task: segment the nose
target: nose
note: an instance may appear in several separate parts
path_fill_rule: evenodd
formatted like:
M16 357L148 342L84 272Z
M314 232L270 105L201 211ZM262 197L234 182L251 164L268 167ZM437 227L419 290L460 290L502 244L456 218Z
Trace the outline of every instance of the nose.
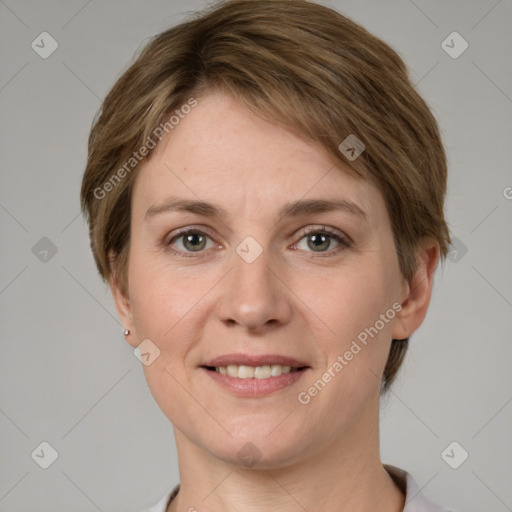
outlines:
M252 332L262 333L289 322L293 312L292 301L293 294L286 284L286 280L283 269L271 255L269 249L263 249L262 253L254 260L240 256L241 253L233 252L232 267L226 278L221 281L222 287L216 308L218 316L228 327L238 325Z

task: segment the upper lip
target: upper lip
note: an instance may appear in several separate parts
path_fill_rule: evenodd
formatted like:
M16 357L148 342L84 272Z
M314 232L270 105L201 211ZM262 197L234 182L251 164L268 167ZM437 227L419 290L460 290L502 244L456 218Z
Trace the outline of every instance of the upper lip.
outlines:
M304 362L296 359L281 355L273 354L254 355L244 354L226 354L207 361L202 365L209 367L218 367L231 365L260 366L272 365L274 364L299 368L309 366Z

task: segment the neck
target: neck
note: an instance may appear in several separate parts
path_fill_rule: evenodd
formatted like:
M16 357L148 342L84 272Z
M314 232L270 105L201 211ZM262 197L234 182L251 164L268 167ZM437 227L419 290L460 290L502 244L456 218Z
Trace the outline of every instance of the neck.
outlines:
M346 430L341 437L310 456L305 456L284 467L270 464L264 469L247 468L218 458L192 442L181 432L175 429L180 469L180 491L169 507L168 512L196 511L201 510L214 512L267 511L270 507L275 512L295 512L299 510L314 510L318 512L368 512L376 510L385 510L391 512L402 512L405 502L405 497L384 468L380 460L377 408L373 408L373 421L362 417Z

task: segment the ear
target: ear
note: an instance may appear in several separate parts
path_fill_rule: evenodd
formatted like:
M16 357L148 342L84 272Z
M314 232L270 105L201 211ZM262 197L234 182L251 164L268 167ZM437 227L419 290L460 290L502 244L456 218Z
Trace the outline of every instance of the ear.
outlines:
M417 254L417 267L410 282L405 285L404 293L402 297L402 308L396 316L397 321L394 325L392 333L393 339L402 340L410 337L413 332L417 330L424 320L428 309L432 292L434 273L440 258L440 250L438 242L432 239L426 239L423 243Z
M128 286L123 286L117 277L113 263L113 256L110 259L113 270L109 279L108 284L114 300L115 306L123 327L123 329L128 329L131 333L124 338L134 348L138 346L138 339L135 330L132 314L132 309Z

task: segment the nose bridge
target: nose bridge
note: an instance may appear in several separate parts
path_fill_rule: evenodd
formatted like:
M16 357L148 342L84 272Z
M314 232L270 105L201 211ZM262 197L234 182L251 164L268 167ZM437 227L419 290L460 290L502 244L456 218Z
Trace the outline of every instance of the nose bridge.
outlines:
M268 244L262 245L252 236L247 236L236 248L233 257L233 279L243 287L253 288L253 296L260 294L269 294L271 284L269 277L272 273L270 267L272 256Z
M233 253L232 268L219 302L218 312L223 321L235 322L248 328L255 329L271 321L285 322L289 314L289 305L286 293L286 289L276 276L275 262L268 244L260 238L261 244L252 236L247 236L236 247Z

